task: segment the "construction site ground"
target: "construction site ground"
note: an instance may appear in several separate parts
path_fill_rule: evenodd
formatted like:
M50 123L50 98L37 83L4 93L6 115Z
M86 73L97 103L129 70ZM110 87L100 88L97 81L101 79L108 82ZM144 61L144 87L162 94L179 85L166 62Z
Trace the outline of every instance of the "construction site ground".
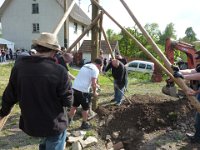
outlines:
M145 83L141 83L137 83L129 84L128 92L125 93L128 98L131 102L125 100L121 106L116 106L109 101L113 98L113 89L112 85L104 86L101 87L101 92L99 98L99 107L96 111L98 116L90 121L92 125L91 134L97 138L99 142L95 145L85 149L98 150L105 150L107 141L105 137L111 136L110 140L114 144L122 141L125 150L179 150L177 149L185 150L200 149L200 144L190 144L185 134L187 132L194 132L194 118L195 110L189 103L188 98L175 98L162 94L161 91L166 82L155 83L149 82ZM19 113L19 109L15 108L6 124L4 129L0 133L0 149L31 149L29 150L38 149L39 139L30 137L23 133L18 127ZM68 130L69 132L73 130L78 130L81 123L81 116L77 114L72 125ZM117 137L112 135L117 132ZM66 149L72 149L69 145Z

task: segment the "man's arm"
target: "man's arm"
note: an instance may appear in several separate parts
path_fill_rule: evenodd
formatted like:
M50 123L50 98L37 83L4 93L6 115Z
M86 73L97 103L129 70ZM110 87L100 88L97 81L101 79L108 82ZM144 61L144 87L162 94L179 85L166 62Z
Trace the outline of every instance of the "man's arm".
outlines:
M183 75L184 79L189 80L200 80L200 73L195 73L191 74Z
M109 62L109 63L105 69L105 73L106 72L111 68L111 62Z
M198 72L194 69L183 69L185 70L180 70L180 72L184 75L193 74Z
M74 80L75 78L74 74L73 76L68 70L69 79Z
M92 78L92 86L93 96L96 96L94 97L98 96L98 94L96 90L97 88L97 78Z

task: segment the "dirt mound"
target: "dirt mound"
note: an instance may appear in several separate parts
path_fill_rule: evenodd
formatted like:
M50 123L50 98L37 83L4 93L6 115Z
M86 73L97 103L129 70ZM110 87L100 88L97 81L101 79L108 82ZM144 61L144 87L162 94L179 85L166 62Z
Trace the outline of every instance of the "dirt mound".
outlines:
M120 106L111 105L99 107L97 111L100 117L100 120L105 122L103 126L101 126L99 130L99 134L105 139L106 135L112 135L114 132L119 134L119 136L111 139L114 142L122 141L124 144L126 149L131 149L135 146L135 149L139 149L139 147L143 139L143 134L151 132L165 128L177 129L181 123L185 123L189 119L194 118L194 111L187 99L181 98L183 99L178 99L174 100L160 95L151 95L134 95L129 98L132 104L125 102Z

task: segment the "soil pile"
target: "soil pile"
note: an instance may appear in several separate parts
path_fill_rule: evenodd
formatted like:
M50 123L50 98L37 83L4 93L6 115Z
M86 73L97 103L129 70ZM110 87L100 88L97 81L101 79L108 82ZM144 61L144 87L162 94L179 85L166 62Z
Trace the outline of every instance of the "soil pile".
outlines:
M188 122L188 124L193 125L194 121L194 114L195 112L189 102L186 98L176 99L166 98L165 96L157 95L140 95L132 95L129 99L131 102L131 104L126 101L120 106L110 105L98 107L100 108L96 111L100 117L100 122L104 121L104 125L99 128L99 133L104 140L107 135L111 135L112 139L111 139L114 143L122 141L124 145L127 150L135 149L139 149L142 143L144 133L148 133L163 129L176 129L183 130L183 123L186 127ZM119 134L119 136L114 138L112 136L114 132ZM188 131L188 128L184 129Z

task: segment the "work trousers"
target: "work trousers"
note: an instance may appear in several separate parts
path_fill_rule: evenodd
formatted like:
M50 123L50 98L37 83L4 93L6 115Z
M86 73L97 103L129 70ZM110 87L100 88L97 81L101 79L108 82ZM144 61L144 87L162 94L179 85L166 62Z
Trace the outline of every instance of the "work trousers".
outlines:
M114 98L117 104L121 104L122 103L122 99L124 94L125 86L121 88L119 88L119 87L114 80L114 89L115 95L114 93Z
M67 136L66 129L65 131L58 135L50 137L46 137L43 141L39 146L39 150L64 150L65 142Z

